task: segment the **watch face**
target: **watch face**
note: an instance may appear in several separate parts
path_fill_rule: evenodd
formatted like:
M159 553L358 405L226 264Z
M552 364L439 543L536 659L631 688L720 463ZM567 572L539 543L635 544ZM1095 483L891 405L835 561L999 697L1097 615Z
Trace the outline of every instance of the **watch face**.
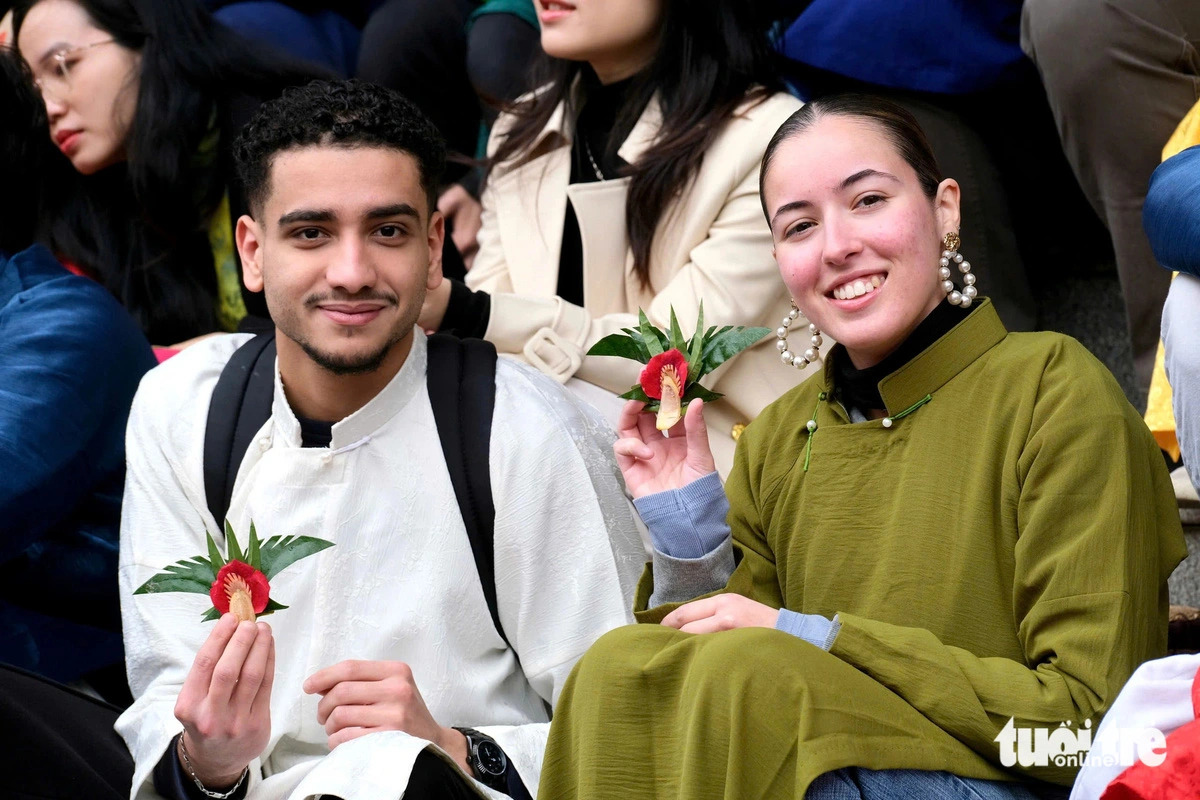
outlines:
M495 742L488 740L483 740L478 743L476 751L478 762L483 771L491 775L498 776L503 775L506 770L506 757L502 750Z

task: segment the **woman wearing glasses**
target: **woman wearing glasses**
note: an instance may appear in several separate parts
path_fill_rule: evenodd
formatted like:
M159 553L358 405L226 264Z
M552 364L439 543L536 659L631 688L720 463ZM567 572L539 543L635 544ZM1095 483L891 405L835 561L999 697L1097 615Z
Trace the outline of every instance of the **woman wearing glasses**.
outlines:
M41 239L65 261L104 284L129 309L153 344L168 345L222 329L233 330L248 310L266 315L256 296L244 297L232 244L232 222L244 208L227 153L233 134L259 101L313 76L309 69L258 55L245 42L211 20L207 12L194 0L21 0L14 9L15 43L32 71L44 102L49 135L65 159L52 169L39 218Z

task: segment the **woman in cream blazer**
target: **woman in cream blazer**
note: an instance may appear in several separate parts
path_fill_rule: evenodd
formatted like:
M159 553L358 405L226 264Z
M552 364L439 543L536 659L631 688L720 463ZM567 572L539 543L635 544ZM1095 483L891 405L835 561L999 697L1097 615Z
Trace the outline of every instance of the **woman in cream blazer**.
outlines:
M747 19L742 0L660 0L592 0L542 14L542 44L549 56L586 62L595 75L575 73L563 97L541 130L518 156L493 165L482 198L483 211L478 253L465 281L470 289L490 294L490 313L484 335L502 353L520 358L575 390L615 421L623 402L615 397L637 382L640 365L623 359L585 356L588 349L606 335L636 324L639 308L658 326L667 327L673 306L685 334L690 336L703 300L706 324L778 327L791 306L773 259L771 236L758 197L759 164L768 140L801 102L785 93L752 92L725 120L705 151L697 171L658 218L648 261L648 286L637 275L626 225L626 203L631 177L612 177L584 183L570 183L575 114L587 77L604 84L656 70L656 59L681 59L679 41L656 40L640 64L617 65L596 55L613 26L620 25L627 40L641 25L686 37L686 28L712 24L714 14ZM809 374L782 364L772 335L709 375L703 383L726 396L705 409L712 445L722 476L731 466L736 435L771 401ZM673 90L668 79L654 82L656 89L615 154L635 167L665 128L663 94ZM582 247L582 306L556 296L568 201L573 208ZM493 131L488 154L494 156L519 119L502 114ZM682 69L682 82L705 71L702 65ZM603 7L603 22L585 16ZM685 48L695 58L699 37ZM761 28L737 33L761 38ZM737 57L714 53L713 60ZM806 328L793 324L798 337Z

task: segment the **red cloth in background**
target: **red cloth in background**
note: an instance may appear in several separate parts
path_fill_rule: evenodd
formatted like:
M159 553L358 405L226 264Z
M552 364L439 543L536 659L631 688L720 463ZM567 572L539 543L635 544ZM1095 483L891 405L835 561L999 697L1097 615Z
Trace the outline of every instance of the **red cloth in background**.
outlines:
M91 279L94 279L94 275L88 271L77 265L60 257L59 261L70 273Z
M1199 717L1166 735L1166 752L1164 761L1157 766L1152 767L1140 761L1127 769L1108 785L1099 800L1193 800L1200 797L1200 670L1192 685L1193 716Z

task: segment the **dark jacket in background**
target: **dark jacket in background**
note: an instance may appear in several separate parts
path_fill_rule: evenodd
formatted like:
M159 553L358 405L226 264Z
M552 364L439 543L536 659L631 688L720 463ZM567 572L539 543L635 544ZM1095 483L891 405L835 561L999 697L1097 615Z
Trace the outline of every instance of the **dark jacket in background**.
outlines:
M68 273L44 247L35 246L10 257L0 252L0 660L67 682L123 658L116 576L120 513L125 474L124 431L131 402L142 375L157 363L143 334L118 302L97 282Z

